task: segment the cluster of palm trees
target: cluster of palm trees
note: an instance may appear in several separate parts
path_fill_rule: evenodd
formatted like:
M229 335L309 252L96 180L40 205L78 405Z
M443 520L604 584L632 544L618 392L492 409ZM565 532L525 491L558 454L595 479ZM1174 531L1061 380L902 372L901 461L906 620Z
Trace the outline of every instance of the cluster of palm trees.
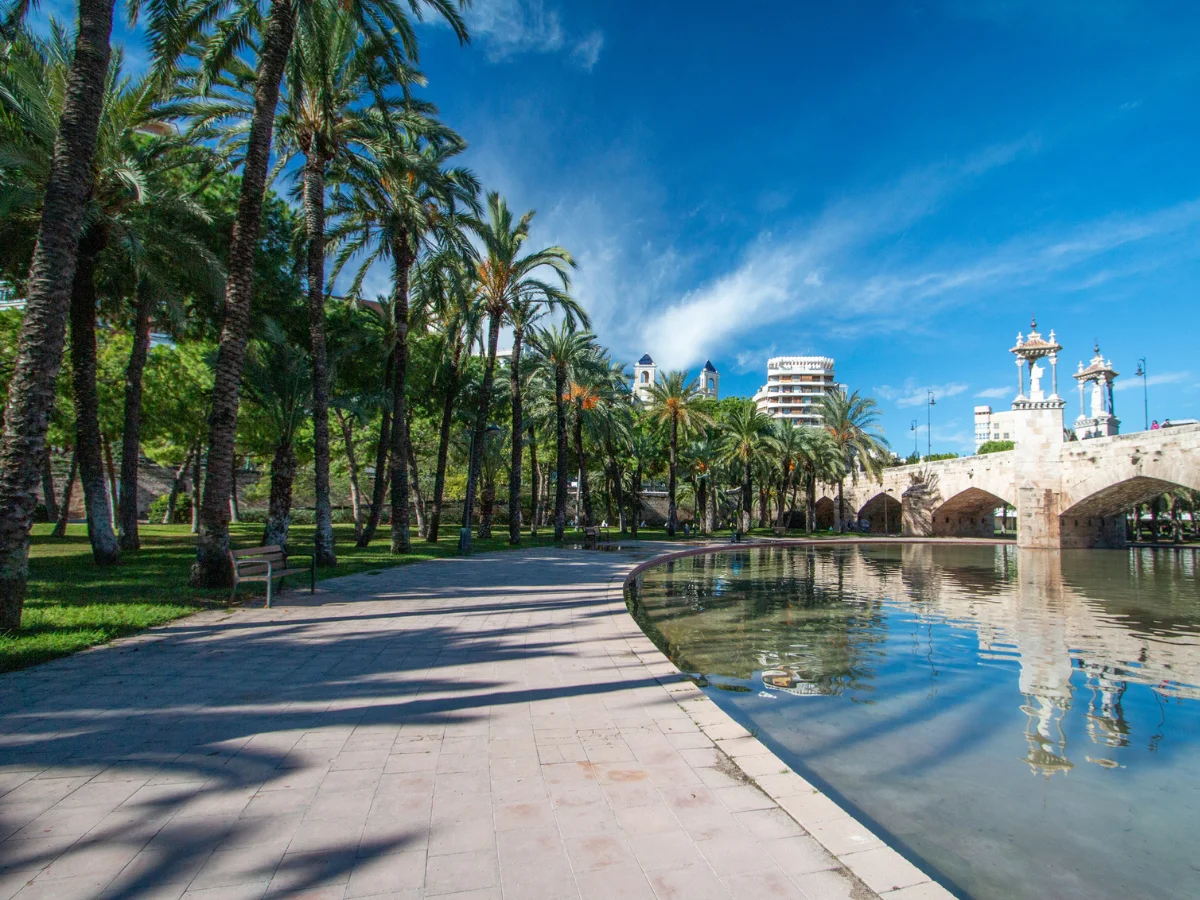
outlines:
M780 521L803 487L810 514L816 483L872 473L884 457L871 401L839 394L829 398L823 430L772 424L745 402L705 401L686 373L669 373L646 406L634 403L625 372L594 339L587 315L570 292L573 258L565 248L529 246L533 211L518 216L457 160L467 145L422 98L415 21L432 14L467 41L460 0L191 0L128 7L142 18L152 60L147 71L129 74L120 50L110 47L113 0L81 0L75 37L54 20L41 37L26 23L27 2L7 7L0 32L0 275L25 301L8 381L0 454L0 632L20 625L37 488L50 494L48 435L67 430L84 497L93 556L103 566L138 548L138 461L147 454L177 470L170 506L190 468L196 551L193 584L213 587L229 580L230 520L238 514L237 471L248 455L270 461L270 489L263 540L286 543L298 470L311 465L317 563L335 565L331 472L347 471L357 543L366 545L386 519L393 553L409 550L413 532L437 542L457 463L463 462L462 522L490 535L499 480L506 471L508 540L518 543L525 525L563 537L571 508L577 526L613 519L637 529L645 484L666 471L669 532L679 527L678 500L690 490L709 530L733 493L748 528L757 484L761 518L774 497ZM114 334L124 335L123 397L104 398ZM152 331L168 331L182 349L170 362L150 350ZM514 337L505 380L497 378L499 336L507 325ZM389 274L383 294L366 296L381 270ZM69 354L69 387L58 376L65 349ZM290 203L271 186L292 187Z

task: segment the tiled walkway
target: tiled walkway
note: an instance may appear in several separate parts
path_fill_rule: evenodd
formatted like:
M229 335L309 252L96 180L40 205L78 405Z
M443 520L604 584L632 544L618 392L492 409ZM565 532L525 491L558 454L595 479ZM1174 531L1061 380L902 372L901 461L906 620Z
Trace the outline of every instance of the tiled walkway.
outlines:
M619 587L636 559L625 553L531 550L438 562L327 581L316 597L289 592L277 608L204 613L117 644L0 679L0 897L231 900L266 897L511 898L858 898L875 896L775 801L747 781L709 737L752 740L675 672L626 615ZM922 875L881 875L896 899L939 895Z

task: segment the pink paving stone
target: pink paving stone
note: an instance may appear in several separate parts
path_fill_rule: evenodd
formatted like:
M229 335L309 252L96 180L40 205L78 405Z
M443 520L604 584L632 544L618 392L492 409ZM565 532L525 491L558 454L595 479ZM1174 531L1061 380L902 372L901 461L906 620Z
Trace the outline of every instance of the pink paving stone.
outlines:
M29 671L0 676L0 734L20 735L23 768L0 766L0 791L17 839L0 844L12 859L11 846L39 847L36 865L12 870L21 897L90 896L135 878L147 899L232 900L284 895L335 900L364 896L407 900L560 897L680 898L793 896L788 875L811 897L862 896L863 885L831 870L840 864L788 815L812 821L821 838L856 857L870 881L891 887L912 879L875 852L877 839L853 843L854 824L837 806L789 772L660 655L625 611L620 583L638 555L529 548L327 580L315 596L288 590L275 608L202 613L135 638L139 653L124 653L128 641ZM716 771L718 742L767 793ZM76 732L91 742L75 767L67 764ZM57 696L69 696L87 728L53 706ZM925 900L926 882L897 891L896 900ZM145 678L136 721L129 716L130 688ZM83 837L87 849L67 849Z

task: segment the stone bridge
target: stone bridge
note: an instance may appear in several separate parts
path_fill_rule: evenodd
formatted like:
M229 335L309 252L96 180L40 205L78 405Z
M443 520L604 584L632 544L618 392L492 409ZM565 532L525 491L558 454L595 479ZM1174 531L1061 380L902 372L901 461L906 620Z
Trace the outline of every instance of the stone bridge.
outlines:
M1200 424L1075 441L1063 440L1061 406L1033 404L1017 411L1016 450L886 469L880 482L864 478L844 484L845 514L870 521L872 533L900 533L913 536L995 536L996 509L1015 506L1019 546L1035 548L1118 548L1126 545L1125 511L1179 486L1200 491ZM819 525L835 516L836 487L825 486L818 508Z

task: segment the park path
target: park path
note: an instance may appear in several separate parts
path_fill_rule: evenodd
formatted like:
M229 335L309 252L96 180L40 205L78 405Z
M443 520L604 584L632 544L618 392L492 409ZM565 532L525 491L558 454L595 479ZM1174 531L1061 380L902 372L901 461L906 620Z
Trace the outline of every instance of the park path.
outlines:
M289 590L276 608L205 612L103 648L0 678L0 900L99 897L126 900L255 900L260 897L479 898L856 898L907 900L949 896L793 773L679 675L625 613L621 588L627 573L651 553L532 549L433 562L325 581L315 596Z

